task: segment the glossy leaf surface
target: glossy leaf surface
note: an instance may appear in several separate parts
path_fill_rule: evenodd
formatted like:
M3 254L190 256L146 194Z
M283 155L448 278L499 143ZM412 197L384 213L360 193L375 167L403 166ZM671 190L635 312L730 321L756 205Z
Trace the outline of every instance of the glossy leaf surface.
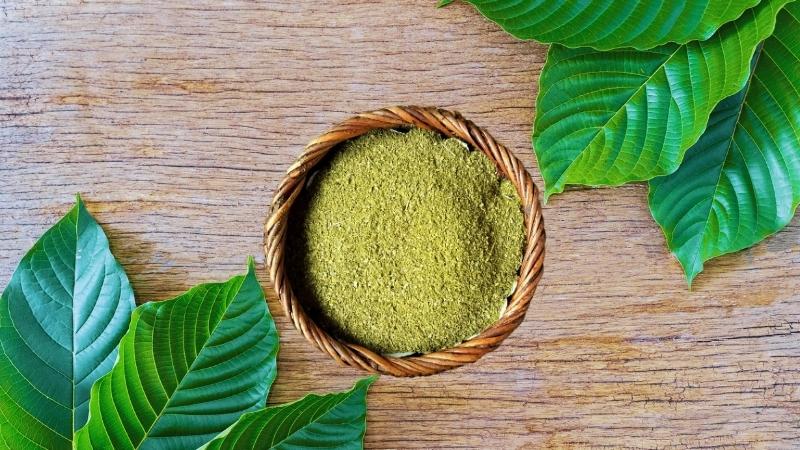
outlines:
M694 40L704 40L711 36L720 26L739 17L743 11L756 5L758 0L583 0L562 1L541 0L467 0L486 17L517 38L564 45L570 47L590 47L602 50L630 47L638 49L648 49L667 43L684 43Z
M293 449L362 449L364 436L366 429L366 396L368 388L377 377L368 377L357 382L351 390L343 392L323 395L311 394L293 403L268 408L243 415L239 420L203 448L205 450Z
M111 369L117 354L116 347L128 325L130 314L134 307L134 297L127 276L110 251L107 237L79 198L74 208L40 238L22 259L0 299L0 448L21 449L26 448L71 449L74 431L86 422L90 389L94 381Z
M92 387L89 422L76 435L77 447L83 449L194 449L204 444L237 420L243 413L262 408L270 386L275 377L278 336L251 261L247 274L235 277L223 283L202 284L171 300L140 305L133 313L130 328L120 343L119 358L112 370Z
M788 0L763 0L759 5L745 12L739 19L724 26L707 41L694 41L684 45L670 44L646 51L622 50L603 52L586 48L574 49L552 45L541 77L533 139L536 153L546 186L546 197L562 191L566 185L611 186L646 180L671 173L677 169L686 151L700 136L714 107L723 99L739 91L748 79L750 62L757 45L773 32L776 15Z
M800 3L794 1L779 14L775 33L765 41L754 56L752 77L741 91L723 101L712 114L708 127L697 143L687 152L685 161L675 173L651 181L649 199L651 211L665 233L670 248L682 265L690 284L703 267L704 262L712 258L749 247L787 225L800 201L800 34Z

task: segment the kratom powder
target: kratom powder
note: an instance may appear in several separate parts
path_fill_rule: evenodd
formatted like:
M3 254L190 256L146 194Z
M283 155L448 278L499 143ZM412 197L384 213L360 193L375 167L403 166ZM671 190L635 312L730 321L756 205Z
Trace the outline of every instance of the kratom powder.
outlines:
M443 138L434 133L414 127L405 133L389 130L374 131L341 145L322 163L292 208L287 244L288 276L309 313L334 335L382 353L430 352L457 344L481 332L498 319L513 288L521 260L524 230L520 201L512 184L499 176L493 163L479 151L470 151L460 140Z

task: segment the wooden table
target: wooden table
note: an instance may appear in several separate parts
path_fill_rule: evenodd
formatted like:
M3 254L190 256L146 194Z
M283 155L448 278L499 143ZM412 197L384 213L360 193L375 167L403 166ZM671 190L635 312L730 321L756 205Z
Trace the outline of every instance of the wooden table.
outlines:
M244 270L246 255L256 255L265 286L261 228L274 187L305 143L332 124L357 112L395 104L435 105L460 111L514 150L542 186L529 138L538 78L547 48L535 43L514 41L464 3L437 10L432 0L402 1L329 0L309 1L270 0L263 2L82 2L47 7L41 2L0 1L0 286L6 285L19 259L41 233L67 211L78 191L111 237L113 250L129 274L139 302L168 298L199 282L224 279ZM788 228L755 248L712 262L690 292L647 209L645 186L573 191L554 198L545 209L548 244L545 275L524 323L500 349L472 366L424 379L381 378L369 395L368 448L500 448L666 447L775 448L800 447L800 224L796 219ZM278 379L269 402L294 400L307 392L346 388L361 374L338 366L305 342L284 317L270 290L270 305L282 336Z

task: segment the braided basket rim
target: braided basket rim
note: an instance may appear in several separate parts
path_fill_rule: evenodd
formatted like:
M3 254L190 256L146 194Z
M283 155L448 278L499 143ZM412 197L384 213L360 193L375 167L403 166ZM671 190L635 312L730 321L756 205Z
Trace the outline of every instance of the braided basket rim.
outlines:
M273 286L286 315L305 338L340 364L357 368L372 373L380 373L400 377L423 376L434 374L474 362L495 349L516 329L523 320L542 275L544 262L545 234L538 189L521 162L504 146L500 144L488 133L458 113L433 107L396 106L359 114L341 122L311 141L291 166L274 194L264 231L266 263ZM338 339L316 324L303 308L301 302L295 295L285 270L285 249L288 218L291 207L305 185L307 177L326 154L340 143L379 128L398 128L405 126L414 126L436 131L446 136L458 138L486 155L496 166L499 172L513 183L521 200L525 229L525 246L516 286L508 298L507 308L495 323L478 335L453 347L429 353L400 357L379 354L365 347Z

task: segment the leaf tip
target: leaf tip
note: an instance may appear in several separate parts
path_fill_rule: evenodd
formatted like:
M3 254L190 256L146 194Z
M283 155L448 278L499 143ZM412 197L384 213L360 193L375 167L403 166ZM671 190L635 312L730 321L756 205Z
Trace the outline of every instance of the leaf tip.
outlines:
M86 218L88 216L91 220L95 220L94 219L91 214L86 207L86 204L82 198L80 193L75 193L75 203L73 207L68 214L76 214L79 216Z
M82 198L80 193L76 193L75 196L75 204L74 209L78 211L86 211L86 206L84 201Z
M256 269L256 265L254 257L250 254L247 258L247 262L248 274L252 273L254 274Z
M360 379L355 382L353 386L350 390L351 393L356 393L354 392L362 391L366 392L370 387L380 376L376 374L373 374Z
M692 289L693 282L698 275L702 272L704 267L702 259L699 258L699 256L689 257L677 251L672 251L673 255L679 262L683 271L690 292Z
M559 194L564 192L565 188L565 184L562 180L557 180L553 182L548 182L545 178L544 182L543 199L543 203L546 204L553 195Z
M685 271L685 275L689 291L692 291L693 282L696 277L698 274L698 272L689 271Z
M456 0L439 0L436 7L438 8L442 8L454 2Z
M545 188L545 189L542 196L542 201L543 205L547 205L550 199L554 194L558 194L560 191L553 189L549 188Z

